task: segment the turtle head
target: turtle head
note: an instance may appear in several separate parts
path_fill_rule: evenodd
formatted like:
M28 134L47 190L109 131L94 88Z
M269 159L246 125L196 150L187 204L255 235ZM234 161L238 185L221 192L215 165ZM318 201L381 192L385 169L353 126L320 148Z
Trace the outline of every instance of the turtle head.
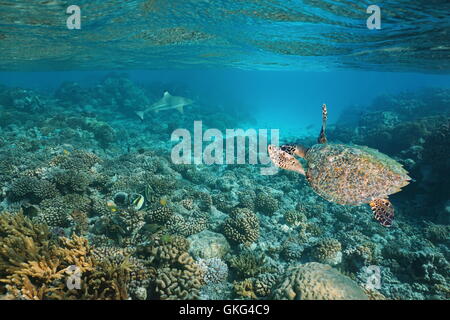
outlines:
M268 145L268 152L271 160L275 166L283 169L297 172L301 174L305 175L305 171L301 164L293 155L290 151L293 149L289 149L283 150L282 148L287 146L278 147L274 145Z
M295 155L304 159L307 151L307 148L303 147L303 146L291 144L286 144L288 145L283 145L279 148L283 151L293 156Z

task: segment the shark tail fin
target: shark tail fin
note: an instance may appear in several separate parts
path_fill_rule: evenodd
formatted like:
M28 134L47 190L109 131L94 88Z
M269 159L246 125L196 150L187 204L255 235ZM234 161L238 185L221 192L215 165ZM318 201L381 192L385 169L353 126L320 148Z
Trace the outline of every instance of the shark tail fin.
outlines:
M139 111L135 112L136 114L140 119L142 122L144 119L144 112L142 111Z
M176 108L182 115L184 112L183 106L180 106Z

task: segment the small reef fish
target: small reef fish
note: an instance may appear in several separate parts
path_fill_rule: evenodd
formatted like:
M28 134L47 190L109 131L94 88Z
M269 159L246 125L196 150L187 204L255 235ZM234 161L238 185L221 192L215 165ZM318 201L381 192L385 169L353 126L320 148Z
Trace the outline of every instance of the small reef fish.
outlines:
M183 107L193 104L194 100L187 98L179 96L172 96L167 90L161 99L156 102L142 111L137 111L136 114L143 122L145 113L152 111L158 113L156 112L167 110L175 109L181 113L183 113Z
M145 199L142 195L136 194L135 197L135 199L131 201L131 204L135 210L139 210L143 207L145 200Z

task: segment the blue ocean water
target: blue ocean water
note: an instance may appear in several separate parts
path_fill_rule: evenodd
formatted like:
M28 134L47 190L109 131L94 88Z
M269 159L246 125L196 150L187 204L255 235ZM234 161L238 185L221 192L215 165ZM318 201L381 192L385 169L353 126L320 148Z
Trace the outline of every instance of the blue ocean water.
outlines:
M379 0L381 29L368 29L371 1L291 0L208 1L190 0L76 1L81 13L81 29L69 29L67 8L74 3L61 0L24 2L8 0L0 2L0 239L7 249L0 249L0 299L311 299L449 299L450 163L450 2L444 1ZM213 152L220 160L214 164L176 163L173 154L177 129L190 133L189 147L195 148L194 121L202 121L204 130L216 128L214 139L202 142L203 152L210 141L222 141L216 131L278 129L280 144L298 144L297 154L280 153L295 163L273 175L261 175L261 163L249 163L252 152L267 155L267 144L256 150L244 143L245 164L224 163L225 144ZM312 154L323 123L322 104L327 104L327 140L340 145L341 154ZM46 265L50 256L60 259L47 278L30 267L37 261ZM66 287L66 270L76 270L88 290ZM324 291L312 281L297 286L288 279L326 278ZM29 235L41 255L28 254L20 234ZM55 290L33 291L51 278ZM357 145L379 150L371 159ZM392 227L382 226L380 216L391 218L394 214ZM371 195L349 204L345 200L367 192ZM388 207L373 203L390 199ZM73 247L85 253L72 257ZM27 230L30 222L41 232ZM30 284L17 276L25 272ZM332 162L341 156L345 164ZM95 277L104 277L100 286Z

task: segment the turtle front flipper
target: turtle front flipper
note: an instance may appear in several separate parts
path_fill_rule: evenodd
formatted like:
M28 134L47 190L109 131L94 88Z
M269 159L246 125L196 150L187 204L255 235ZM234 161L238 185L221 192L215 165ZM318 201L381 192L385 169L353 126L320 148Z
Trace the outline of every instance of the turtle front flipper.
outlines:
M269 145L268 148L269 157L274 164L276 166L283 169L297 172L301 174L305 175L305 172L300 162L291 154L274 145Z
M389 200L385 199L373 199L369 204L374 215L374 217L379 223L385 227L391 227L394 216L394 209L392 205Z
M322 107L322 125L320 134L318 138L318 142L319 144L323 144L327 143L327 140L325 132L326 131L327 113L327 108L326 104L323 104Z

